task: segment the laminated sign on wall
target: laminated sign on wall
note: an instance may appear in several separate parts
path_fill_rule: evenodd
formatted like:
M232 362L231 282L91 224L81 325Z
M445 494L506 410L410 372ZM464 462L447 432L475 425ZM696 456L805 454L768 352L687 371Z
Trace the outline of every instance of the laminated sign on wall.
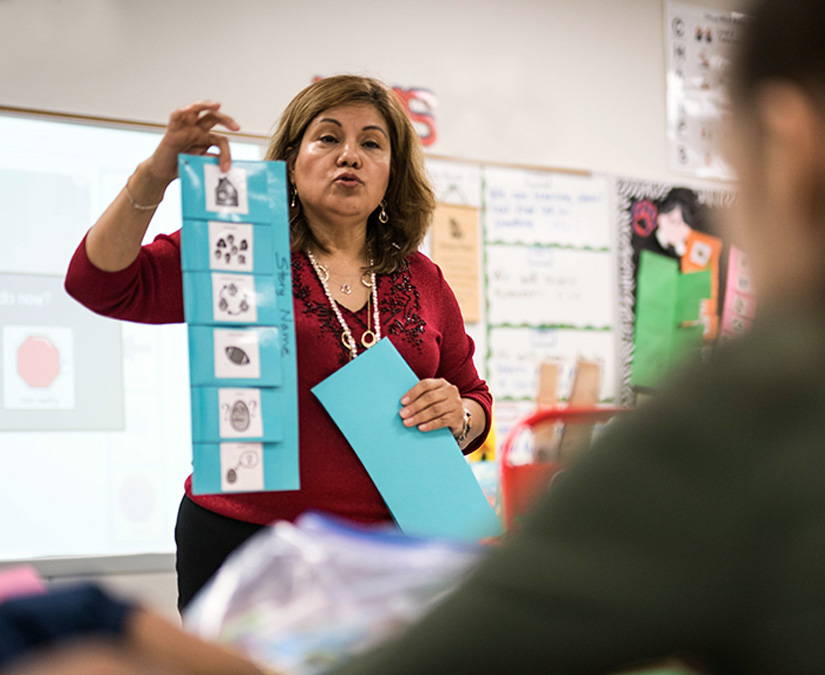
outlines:
M282 162L234 162L231 171L222 173L215 158L181 155L179 161L183 208L182 257L185 314L189 329L189 343L193 453L193 490L195 494L288 490L299 488L298 451L297 380L285 168Z
M722 157L719 148L723 130L722 125L730 110L730 104L727 90L730 74L732 50L740 40L748 17L737 12L716 10L673 1L667 5L665 30L667 77L667 107L671 165L674 170L708 178L733 179L730 168Z

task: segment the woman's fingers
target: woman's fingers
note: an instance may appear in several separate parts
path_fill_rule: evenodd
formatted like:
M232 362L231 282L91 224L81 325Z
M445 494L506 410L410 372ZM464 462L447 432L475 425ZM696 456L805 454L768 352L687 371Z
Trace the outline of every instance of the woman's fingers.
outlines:
M152 173L172 179L177 175L177 154L184 153L205 155L212 147L216 147L221 171L229 171L231 167L231 155L228 139L224 136L211 131L217 125L221 125L230 130L240 130L238 123L230 116L219 111L221 103L206 100L196 102L172 112L164 136L150 159Z
M219 158L219 163L221 171L226 172L230 170L231 166L231 156L228 138L220 134L210 133L208 136L210 147L217 146L219 150L218 154Z
M403 420L404 425L410 427L417 426L421 429L421 425L427 425L440 418L445 417L452 419L457 416L457 406L450 402L444 401L425 408L418 413L410 417Z
M432 389L424 388L416 390L414 387L410 394L406 395L402 400L408 402L400 411L401 417L405 420L412 417L429 406L446 399L448 395L448 391L446 387L439 387Z
M402 399L404 406L400 412L404 425L408 427L416 426L423 431L433 430L445 426L454 426L458 424L463 416L463 405L458 388L442 379L427 379L420 382L407 393Z
M428 422L419 425L418 428L421 432L432 431L443 428L449 428L451 431L455 425L452 415L444 415Z
M173 111L170 116L170 127L174 124L187 125L191 125L196 123L200 115L205 111L217 111L221 104L217 102L204 100L193 103L185 107Z
M196 124L204 131L209 131L215 126L219 124L232 131L238 131L240 126L231 116L215 111L203 115L198 119Z
M426 392L437 388L447 381L440 379L428 378L420 381L404 395L401 400L401 405L407 405L417 399Z

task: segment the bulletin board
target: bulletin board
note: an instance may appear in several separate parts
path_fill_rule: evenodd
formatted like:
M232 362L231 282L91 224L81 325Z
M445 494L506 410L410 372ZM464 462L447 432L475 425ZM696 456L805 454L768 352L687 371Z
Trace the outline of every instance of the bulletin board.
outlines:
M756 309L743 253L722 237L720 224L724 211L732 206L736 194L728 190L701 190L668 184L622 178L616 181L616 220L618 231L619 296L618 300L619 322L620 375L619 400L622 405L634 405L637 393L655 390L669 373L692 354L710 348L720 339L733 337L748 327Z

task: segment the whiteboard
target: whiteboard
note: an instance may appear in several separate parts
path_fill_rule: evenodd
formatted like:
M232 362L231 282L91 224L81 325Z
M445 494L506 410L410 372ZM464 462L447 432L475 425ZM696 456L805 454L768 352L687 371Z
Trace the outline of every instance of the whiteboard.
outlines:
M0 202L4 210L5 255L0 256L0 359L0 420L14 420L0 425L0 452L6 477L0 492L0 560L76 555L96 556L172 552L176 511L190 467L189 391L185 325L151 326L107 320L82 308L61 289L70 256L89 227L122 186L137 164L150 155L159 139L159 133L0 115L0 132L4 145L0 158ZM20 343L22 331L46 338L59 354L54 381L38 381L21 376ZM180 228L179 188L171 185L145 239ZM109 359L83 359L84 335L98 331ZM232 143L234 157L259 160L262 146L248 143ZM97 403L84 418L80 399ZM20 390L39 386L37 398ZM117 371L117 388L111 384L112 363ZM30 307L35 302L45 303L40 314ZM31 409L18 410L27 401Z

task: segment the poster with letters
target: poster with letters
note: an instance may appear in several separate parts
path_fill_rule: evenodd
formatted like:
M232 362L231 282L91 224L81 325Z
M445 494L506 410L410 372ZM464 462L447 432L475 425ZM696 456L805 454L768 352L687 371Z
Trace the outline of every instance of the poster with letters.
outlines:
M667 85L667 119L671 168L675 171L705 178L733 179L733 175L720 150L725 121L731 111L728 90L732 53L740 39L748 18L741 13L708 8L671 0L666 7L664 32L665 36Z

